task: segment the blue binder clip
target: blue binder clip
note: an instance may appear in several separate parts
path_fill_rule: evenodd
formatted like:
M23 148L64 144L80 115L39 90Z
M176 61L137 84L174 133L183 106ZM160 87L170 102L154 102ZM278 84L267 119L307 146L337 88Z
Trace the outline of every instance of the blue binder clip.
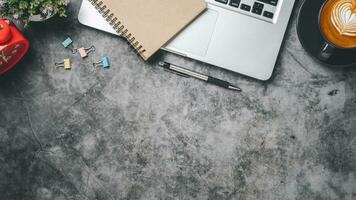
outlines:
M73 54L75 54L77 51L77 49L73 47L73 41L70 37L66 37L68 38L66 39L62 42L62 44L65 48L69 48L71 49Z
M110 68L110 62L108 57L106 55L101 61L94 63L93 64L94 67L97 67Z
M62 45L66 48L72 45L73 43L72 39L68 37L67 39L62 42Z

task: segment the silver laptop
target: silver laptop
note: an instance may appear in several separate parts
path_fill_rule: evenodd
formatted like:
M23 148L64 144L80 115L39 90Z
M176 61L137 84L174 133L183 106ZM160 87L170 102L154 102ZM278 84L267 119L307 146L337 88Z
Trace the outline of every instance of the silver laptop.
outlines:
M208 10L197 19L163 48L164 50L204 62L235 72L261 80L267 80L271 77L284 36L294 4L295 0L205 0L208 4ZM96 10L92 4L87 0L83 0L78 19L82 24L114 34L118 35L116 32Z

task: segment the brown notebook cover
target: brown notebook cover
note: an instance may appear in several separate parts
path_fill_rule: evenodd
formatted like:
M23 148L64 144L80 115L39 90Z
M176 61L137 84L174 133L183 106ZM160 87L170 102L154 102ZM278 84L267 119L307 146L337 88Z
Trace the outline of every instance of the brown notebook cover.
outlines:
M190 23L207 8L207 6L204 0L88 0L92 3L114 28L117 32L122 34L136 50L144 60L147 60L165 44Z

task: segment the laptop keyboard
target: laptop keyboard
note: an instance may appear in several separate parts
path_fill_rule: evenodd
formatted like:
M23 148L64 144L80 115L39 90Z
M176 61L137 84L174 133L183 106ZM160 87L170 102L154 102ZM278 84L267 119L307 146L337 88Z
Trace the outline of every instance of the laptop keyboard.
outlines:
M249 16L266 21L272 23L275 21L278 3L283 0L207 0L207 2L216 5L220 7L226 8L230 10L238 12L245 15Z

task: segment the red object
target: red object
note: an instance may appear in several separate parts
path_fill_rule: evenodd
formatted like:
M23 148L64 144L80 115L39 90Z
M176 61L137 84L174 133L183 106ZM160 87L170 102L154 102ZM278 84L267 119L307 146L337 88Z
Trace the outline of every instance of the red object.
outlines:
M9 70L16 65L27 52L29 48L29 42L21 33L16 27L14 24L4 19L0 19L0 75L4 74L5 72Z

